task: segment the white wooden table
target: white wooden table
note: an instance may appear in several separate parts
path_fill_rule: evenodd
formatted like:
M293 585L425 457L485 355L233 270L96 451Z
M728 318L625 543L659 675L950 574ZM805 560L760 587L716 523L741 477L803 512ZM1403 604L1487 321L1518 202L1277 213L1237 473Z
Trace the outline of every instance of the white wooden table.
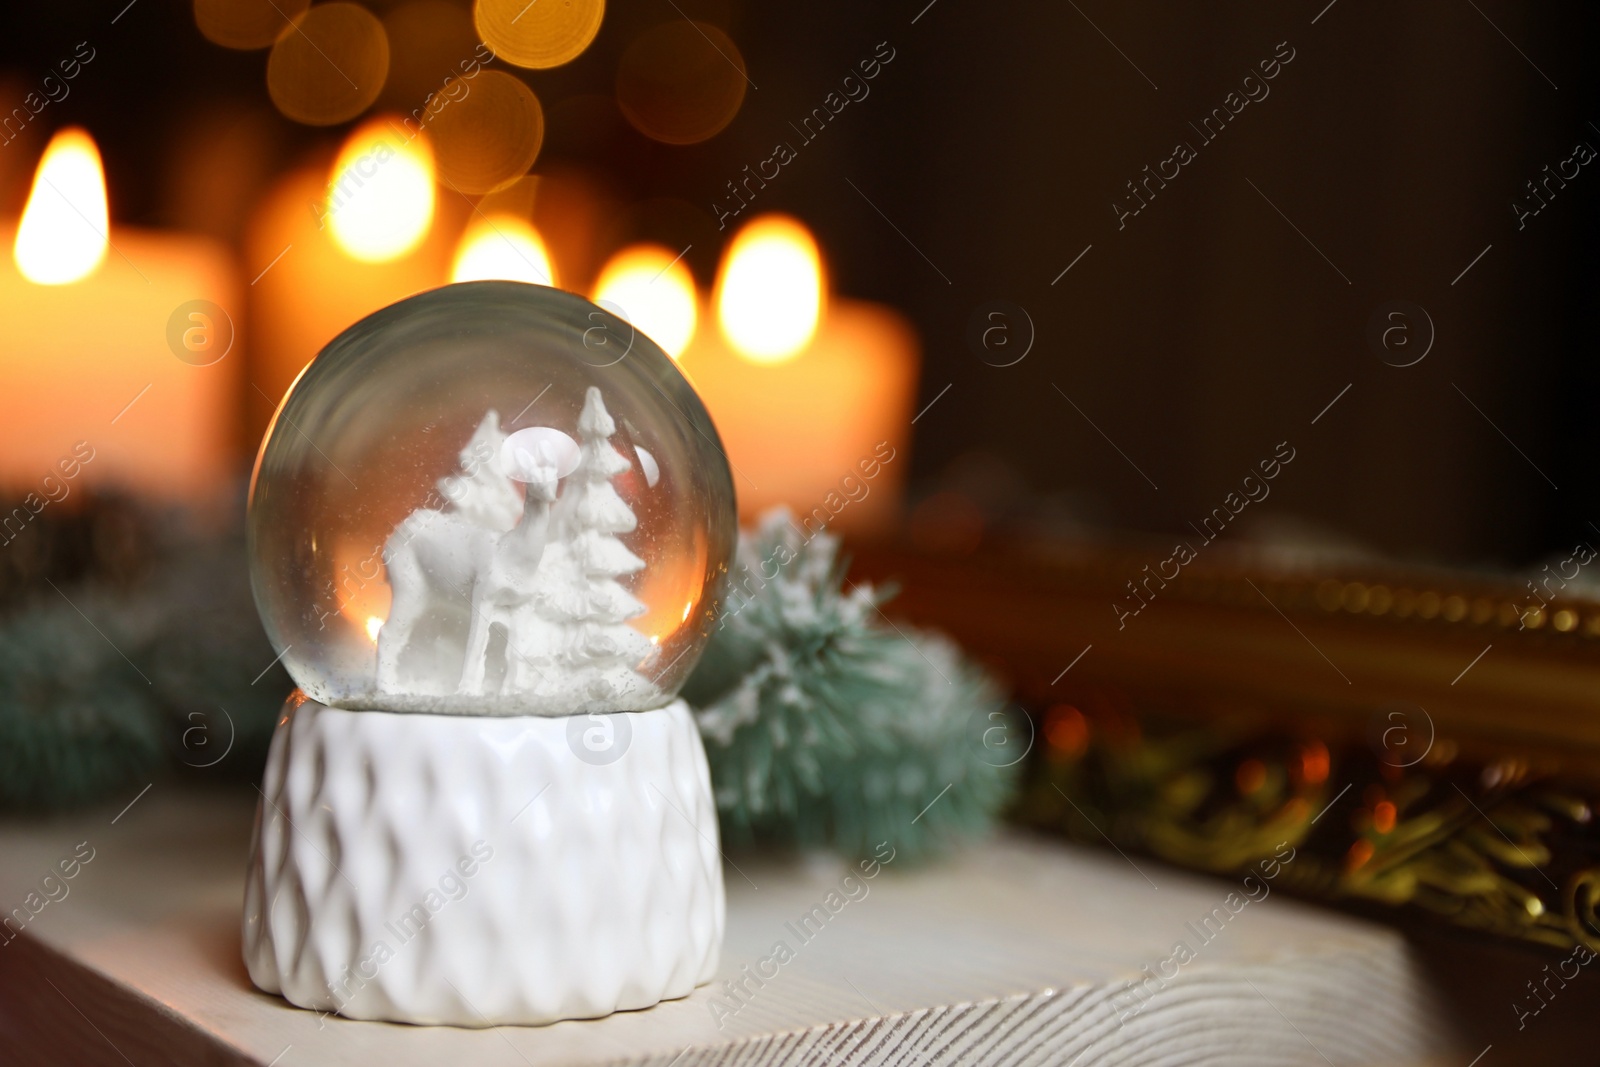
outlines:
M1205 943L1195 934L1201 920L1242 889L1239 883L1184 874L1150 861L1009 835L930 867L894 861L805 941L794 925L839 886L846 866L826 858L785 862L740 858L727 869L729 925L717 984L653 1009L539 1028L453 1029L356 1022L297 1009L251 987L240 960L239 915L253 804L240 792L198 792L160 781L119 816L121 804L64 819L0 823L0 909L23 908L61 858L94 852L25 925L25 933L0 947L0 1063L335 1065L526 1065L1041 1064L1466 1064L1476 1050L1459 1042L1405 939L1395 931L1292 901L1277 891L1240 909ZM1181 938L1195 958L1159 974ZM762 964L780 940L794 953L789 962ZM746 994L735 1000L721 984L743 979ZM1147 1003L1127 986L1142 979L1151 995Z

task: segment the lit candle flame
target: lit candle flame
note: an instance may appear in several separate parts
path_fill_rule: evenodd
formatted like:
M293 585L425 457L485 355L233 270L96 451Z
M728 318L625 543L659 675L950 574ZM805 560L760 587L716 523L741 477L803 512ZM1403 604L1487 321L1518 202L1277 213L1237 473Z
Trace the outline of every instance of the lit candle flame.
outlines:
M398 125L380 117L355 130L345 142L333 169L323 215L338 247L359 261L378 263L397 259L413 250L426 236L435 211L434 161L424 137L405 138Z
M554 286L554 274L544 242L530 223L516 216L498 214L476 220L465 232L457 249L451 280L457 282L484 280L509 280L549 286Z
M81 128L64 128L52 138L42 157L15 237L14 257L19 270L26 279L40 285L60 285L77 281L93 273L105 258L109 242L109 217L105 179L100 155L92 138Z
M681 257L658 245L637 245L623 250L611 259L602 270L594 292L595 302L605 301L621 309L624 318L659 345L673 359L679 359L693 338L697 322L697 299L693 277Z
M366 621L365 628L370 640L374 643L378 642L379 634L384 624L385 620L377 616L369 616Z
M737 354L754 363L778 364L794 357L813 339L821 316L823 287L821 256L810 232L797 220L781 215L765 215L746 225L733 239L724 257L717 289L717 313L722 332Z

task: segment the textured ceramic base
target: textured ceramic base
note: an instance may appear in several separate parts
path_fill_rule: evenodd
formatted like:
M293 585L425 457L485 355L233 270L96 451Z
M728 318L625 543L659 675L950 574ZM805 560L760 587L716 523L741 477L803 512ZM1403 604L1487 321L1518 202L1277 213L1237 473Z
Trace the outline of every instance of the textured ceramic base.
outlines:
M704 751L689 709L681 700L658 711L564 718L447 716L333 709L297 695L285 708L271 745L246 885L243 941L245 962L255 985L301 1006L363 1019L479 1026L590 1018L686 995L716 970L725 919L717 824Z

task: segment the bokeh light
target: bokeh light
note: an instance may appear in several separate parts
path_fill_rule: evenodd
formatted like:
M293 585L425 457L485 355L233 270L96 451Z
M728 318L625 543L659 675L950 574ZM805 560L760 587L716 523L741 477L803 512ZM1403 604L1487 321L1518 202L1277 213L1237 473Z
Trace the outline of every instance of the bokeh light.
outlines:
M477 0L474 6L474 22L482 39L502 60L524 68L545 69L563 65L578 57L593 40L602 23L605 9L604 0L544 0L538 3L527 0Z
M285 116L308 125L331 125L351 120L372 105L384 86L389 66L389 46L382 23L363 7L353 3L335 2L317 5L301 14L275 42L267 62L267 86L273 102Z
M785 215L771 214L756 218L739 231L725 253L718 280L716 301L718 318L724 336L739 355L755 363L780 363L795 357L813 338L822 312L823 286L821 256L812 235L799 221Z
M354 258L367 262L387 262L410 252L425 238L435 210L434 168L430 150L423 137L407 137L396 118L379 118L362 125L347 139L333 168L324 215L336 244Z
M542 238L528 221L508 214L476 218L463 235L457 251L451 277L452 282L488 280L509 280L551 286L555 285L553 268Z
M15 237L14 258L20 273L31 282L44 285L60 285L76 281L93 273L106 256L109 237L109 215L103 168L98 149L91 137L82 128L70 127L59 131L50 141L42 157Z
M544 136L544 114L532 90L518 78L502 71L485 70L472 80L469 94L442 107L425 128L434 145L440 181L458 191L472 196L488 193L524 176L537 158Z
M618 105L631 124L648 137L669 144L690 144L704 141L724 129L739 112L748 84L744 59L732 40L719 28L708 23L683 20L658 25L638 37L624 53L619 66L616 87Z
M602 270L595 287L594 300L608 302L621 310L630 323L653 340L671 357L678 359L693 339L697 319L696 294L693 277L680 256L661 246L645 244L626 248L613 257Z
M288 26L309 7L310 0L194 0L193 9L197 27L206 38L216 44L238 50L255 50L271 46Z

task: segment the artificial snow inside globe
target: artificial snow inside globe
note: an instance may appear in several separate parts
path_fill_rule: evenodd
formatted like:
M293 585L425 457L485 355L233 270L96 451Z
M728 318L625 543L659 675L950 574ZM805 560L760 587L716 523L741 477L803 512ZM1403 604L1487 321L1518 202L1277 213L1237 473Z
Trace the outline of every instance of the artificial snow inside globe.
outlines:
M252 586L268 635L296 684L271 745L246 894L244 952L254 983L301 1006L361 1018L480 1026L591 1017L684 995L714 972L723 927L723 888L707 762L688 707L676 696L707 640L737 530L730 470L704 406L669 357L621 318L567 292L514 282L473 282L427 292L370 315L329 343L288 391L265 437L252 482L248 527Z

